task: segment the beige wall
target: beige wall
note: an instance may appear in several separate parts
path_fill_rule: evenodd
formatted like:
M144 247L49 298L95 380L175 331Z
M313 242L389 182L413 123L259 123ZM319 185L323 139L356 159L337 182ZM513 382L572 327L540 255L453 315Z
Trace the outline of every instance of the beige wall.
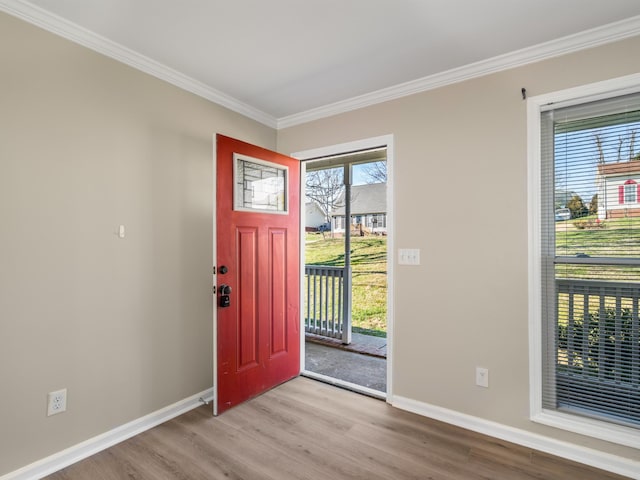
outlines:
M529 404L528 368L527 177L526 104L521 97L521 88L525 86L530 96L638 72L638 63L631 60L640 52L640 37L476 79L283 130L278 133L278 150L286 154L386 134L395 135L395 244L397 248L421 248L421 266L395 266L395 316L393 372L394 394L508 425L640 460L638 451L532 423L528 420ZM476 365L490 369L490 389L483 389L473 384Z
M270 148L275 148L276 131L7 15L0 14L0 403L0 475L211 387L212 383L212 311L210 294L212 257L212 172L213 134L219 132ZM68 391L68 412L46 418L46 392L66 387ZM126 226L126 239L115 236L119 223Z
M276 148L276 131L6 15L0 13L0 394L0 475L210 387L212 364L210 273L212 237L212 136L217 131L269 148ZM395 266L394 394L639 460L640 452L528 422L526 151L525 103L520 96L521 86L534 95L636 72L640 38L629 40L462 83L280 131L277 150L287 153L386 134L395 135L396 248L422 248L421 267ZM46 418L46 392L66 387L69 391L68 413ZM491 389L474 387L475 365L490 368ZM126 239L116 238L117 225L126 225Z

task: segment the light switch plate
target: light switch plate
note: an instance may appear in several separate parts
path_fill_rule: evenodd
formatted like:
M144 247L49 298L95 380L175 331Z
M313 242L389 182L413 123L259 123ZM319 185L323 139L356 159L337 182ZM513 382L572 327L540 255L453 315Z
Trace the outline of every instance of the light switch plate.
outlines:
M398 249L398 265L420 265L420 249Z

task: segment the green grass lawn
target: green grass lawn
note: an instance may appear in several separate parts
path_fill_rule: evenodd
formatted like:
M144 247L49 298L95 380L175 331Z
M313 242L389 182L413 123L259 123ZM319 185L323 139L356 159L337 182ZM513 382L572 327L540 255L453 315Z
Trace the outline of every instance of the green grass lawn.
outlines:
M556 222L556 254L563 256L587 255L591 257L633 257L640 258L640 218L622 218L603 221L603 227L587 228L582 229L576 228L576 224L581 225L575 220L570 220L563 222ZM617 266L558 265L556 270L559 277L579 278L618 279L623 278L628 281L640 281L640 271L637 267ZM596 220L591 217L587 217L579 221Z
M607 220L603 222L604 227L579 229L574 226L577 221L557 222L556 227L556 241L558 249L557 255L572 255L576 253L583 253L593 256L606 256L611 254L640 257L640 219L621 219Z
M352 237L351 242L352 282L353 287L352 308L352 319L353 331L377 335L386 335L387 269L387 246L386 237L378 236L366 236L364 237ZM305 239L305 264L310 265L344 266L344 238L330 238L330 234L313 233L307 232Z
M591 257L633 257L640 258L640 218L607 219L602 227L577 228L575 219L556 223L556 255L565 256L587 255ZM633 266L592 265L576 264L560 264L555 266L556 278L601 280L623 282L640 282L640 268ZM598 312L601 307L616 308L616 296L605 296L602 304L600 295L589 295L586 299L579 295L572 305L572 315L569 311L569 294L561 293L558 297L558 321L560 325L567 325L570 316L579 319L583 317L587 308L589 312ZM623 296L617 308L628 308L632 299ZM580 220L589 221L589 217ZM591 217L593 226L595 218Z

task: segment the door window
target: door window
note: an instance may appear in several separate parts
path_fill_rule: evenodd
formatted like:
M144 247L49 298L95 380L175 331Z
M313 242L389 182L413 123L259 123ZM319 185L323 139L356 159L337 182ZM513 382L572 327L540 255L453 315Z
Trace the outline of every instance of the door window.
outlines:
M234 210L249 211L255 210L267 213L287 213L288 200L287 195L287 178L288 172L287 167L280 165L240 155L234 153Z

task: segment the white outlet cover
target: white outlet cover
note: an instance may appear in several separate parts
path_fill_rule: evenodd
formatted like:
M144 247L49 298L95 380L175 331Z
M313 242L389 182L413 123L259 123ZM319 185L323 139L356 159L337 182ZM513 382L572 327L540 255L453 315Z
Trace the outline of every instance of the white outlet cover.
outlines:
M47 416L58 414L66 411L67 397L67 389L63 389L57 391L49 392L47 398Z
M476 385L481 387L488 388L489 386L489 370L486 368L480 367L476 367Z

